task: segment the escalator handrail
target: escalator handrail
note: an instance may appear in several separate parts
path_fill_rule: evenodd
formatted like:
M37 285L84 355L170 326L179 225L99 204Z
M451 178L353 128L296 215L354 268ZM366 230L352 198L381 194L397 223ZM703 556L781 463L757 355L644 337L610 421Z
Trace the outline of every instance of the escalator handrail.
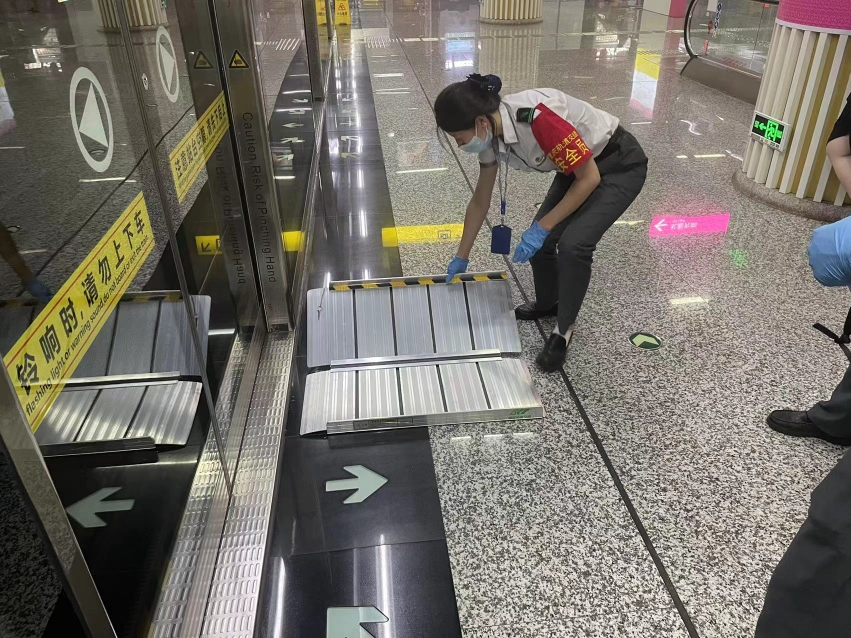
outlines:
M696 4L698 0L690 0L686 13L684 24L684 42L686 50L691 59L698 57L694 52L691 46L690 35L693 12Z
M684 42L686 50L691 58L699 57L694 52L692 48L690 38L691 24L694 8L698 1L699 0L690 0L687 10L684 23ZM779 5L779 0L750 0L753 2L758 2L762 4Z

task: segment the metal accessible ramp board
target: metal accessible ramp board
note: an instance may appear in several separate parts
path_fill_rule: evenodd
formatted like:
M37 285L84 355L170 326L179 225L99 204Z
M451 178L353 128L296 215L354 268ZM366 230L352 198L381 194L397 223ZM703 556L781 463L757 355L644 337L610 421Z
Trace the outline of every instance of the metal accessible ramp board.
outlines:
M394 278L364 281L331 282L327 288L309 290L307 296L308 328L308 367L330 366L331 361L400 355L452 354L481 350L497 350L504 353L520 354L521 346L514 316L510 287L505 273L473 273L457 277L458 283L446 285L444 276L412 278Z
M332 282L327 288L308 291L308 364L310 368L331 366L307 376L300 434L339 433L435 425L540 418L544 412L526 365L522 360L503 356L522 352L506 273L475 273L461 276L448 286L443 277L398 278L362 281Z
M201 370L192 342L185 304L179 293L167 292L127 293L103 326L71 378L54 403L34 435L40 445L150 437L159 445L184 445L189 436L201 394ZM42 305L0 306L0 351L6 352L40 312ZM203 351L206 356L211 300L209 296L193 296L196 323Z

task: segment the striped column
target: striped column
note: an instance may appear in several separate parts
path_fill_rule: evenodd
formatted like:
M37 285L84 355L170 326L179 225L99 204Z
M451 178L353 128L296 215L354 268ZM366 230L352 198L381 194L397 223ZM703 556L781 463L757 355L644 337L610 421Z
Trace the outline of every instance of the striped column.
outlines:
M501 24L520 24L537 23L543 21L542 12L543 0L480 0L480 21L484 23Z
M541 26L528 26L513 28L481 25L479 35L478 69L483 73L495 73L502 78L504 94L538 86L538 76L541 40L543 36Z
M101 17L101 30L111 32L120 32L120 23L114 2L124 1L126 7L131 29L139 30L154 29L161 25L168 25L166 11L161 0L98 0L98 6Z
M775 119L785 122L791 128L791 135L783 153L750 139L742 167L748 178L771 189L820 202L827 201L839 206L851 201L839 182L826 155L825 148L830 133L851 89L851 13L845 0L781 0L768 58L756 104L756 110Z

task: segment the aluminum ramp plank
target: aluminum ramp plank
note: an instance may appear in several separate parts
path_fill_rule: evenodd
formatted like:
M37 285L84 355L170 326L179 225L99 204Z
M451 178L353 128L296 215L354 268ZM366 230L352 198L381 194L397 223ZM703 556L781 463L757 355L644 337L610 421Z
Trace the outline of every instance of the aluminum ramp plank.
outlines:
M118 306L115 331L107 374L111 375L134 374L150 372L151 368L153 347L159 311L159 301L153 302L123 302Z
M85 418L98 395L98 390L63 390L50 408L35 434L36 441L41 445L73 442ZM73 374L71 378L99 377L105 375L112 345L116 314L113 312L107 319Z
M114 440L124 438L145 392L145 387L138 386L124 388L102 389L77 438L76 441L91 441Z
M357 340L357 358L363 358L395 355L394 331L392 321L391 294L390 288L380 288L376 289L363 289L354 291L356 314Z
M405 286L391 289L393 298L395 313L395 329L398 355L409 355L430 354L434 353L434 344L429 303L429 286Z
M28 306L10 307L0 308L0 356L5 356L12 347L23 334L26 330L30 323L33 315L33 306Z
M118 307L115 331L107 374L118 375L151 372L154 339L159 311L159 302L121 302ZM112 440L122 438L126 435L145 391L145 387L129 387L102 390L77 437L77 441Z
M433 320L436 352L442 354L468 352L473 350L463 284L437 284L430 287Z
M436 366L430 365L399 368L403 411L403 415L424 415L445 413L440 382Z
M320 371L307 375L304 393L305 398L303 407L300 431L302 435L312 434L326 431L326 426L329 421L355 419L355 381L357 373L353 371L341 372Z
M87 390L69 391L65 390L60 393L36 431L35 438L39 445L44 445L73 442L91 407L98 395L99 390Z
M458 364L444 364L439 366L440 373L444 390L448 412L470 412L487 410L488 406L481 380L476 363L460 363Z
M159 445L183 445L187 442L194 420L202 388L202 383L181 381L173 383L148 387L143 399L136 418L127 436L131 438L140 437L150 437Z
M365 419L391 417L401 416L399 401L399 391L396 368L382 368L373 370L363 370L358 372L358 419Z
M157 329L152 372L167 372L178 371L185 375L200 375L201 371L193 343L184 300L172 302L161 301L159 320ZM202 355L206 361L206 348L209 319L209 297L196 297L192 298L197 317L196 322L201 342Z
M475 350L494 349L502 352L520 354L521 347L511 295L510 285L507 280L488 281L465 283L468 299L471 324Z
M349 291L333 291L322 289L314 289L307 292L308 346L307 363L310 368L329 365L332 360L355 358L354 295ZM322 309L319 313L320 302Z
M498 361L480 362L479 364L484 384L492 409L514 409L539 406L540 400L533 390L532 378L526 366L521 360L513 359L503 359Z

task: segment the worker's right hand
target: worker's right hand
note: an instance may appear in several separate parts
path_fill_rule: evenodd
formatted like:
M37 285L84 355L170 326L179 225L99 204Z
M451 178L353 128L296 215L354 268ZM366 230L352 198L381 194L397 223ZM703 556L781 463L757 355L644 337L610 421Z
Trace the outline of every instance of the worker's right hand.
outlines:
M464 259L456 255L452 260L448 266L446 283L451 283L457 274L466 273L469 262L469 259Z

